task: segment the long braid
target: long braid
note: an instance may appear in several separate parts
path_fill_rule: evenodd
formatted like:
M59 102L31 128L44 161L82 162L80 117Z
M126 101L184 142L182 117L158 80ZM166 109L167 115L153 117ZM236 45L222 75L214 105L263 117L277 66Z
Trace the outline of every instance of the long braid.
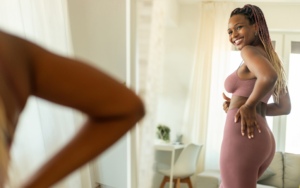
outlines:
M286 88L287 82L286 77L286 73L284 69L282 61L280 59L275 51L273 44L272 44L267 25L264 15L261 9L258 7L254 5L247 4L242 8L238 8L234 9L231 13L230 18L234 15L241 14L245 16L249 21L250 25L255 24L259 29L258 35L260 39L269 58L271 65L273 66L277 73L278 77L278 79L275 85L275 89L273 94L274 100L275 103L279 103L279 96L282 89L286 92L287 92Z

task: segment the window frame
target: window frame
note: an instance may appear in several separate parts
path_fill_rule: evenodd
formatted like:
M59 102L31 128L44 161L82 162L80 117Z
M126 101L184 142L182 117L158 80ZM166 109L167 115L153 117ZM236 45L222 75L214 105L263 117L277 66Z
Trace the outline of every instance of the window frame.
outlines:
M291 51L291 42L293 41L300 42L300 32L270 32L270 36L272 41L276 41L275 50L281 60L283 60L284 70L285 68L288 84L289 74L289 63ZM287 119L287 115L284 115L280 116L274 116L273 123L273 130L272 130L276 143L276 151L280 151L285 152L286 140Z

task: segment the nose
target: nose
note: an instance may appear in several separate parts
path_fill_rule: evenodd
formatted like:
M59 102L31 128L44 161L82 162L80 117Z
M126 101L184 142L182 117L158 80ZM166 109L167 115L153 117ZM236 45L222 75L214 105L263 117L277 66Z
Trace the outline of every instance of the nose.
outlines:
M238 32L233 30L232 32L231 39L232 37L232 42L234 42L233 39L237 38L238 34Z
M238 34L238 32L234 30L232 32L232 37L235 38L236 38L236 37Z

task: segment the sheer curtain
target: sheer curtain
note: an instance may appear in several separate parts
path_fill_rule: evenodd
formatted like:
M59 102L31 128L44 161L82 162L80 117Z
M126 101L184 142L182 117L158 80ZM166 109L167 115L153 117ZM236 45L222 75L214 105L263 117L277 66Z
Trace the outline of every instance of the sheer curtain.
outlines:
M84 119L82 115L72 109L65 107L34 97L30 97L24 110L20 118L11 152L12 161L10 170L11 184L9 187L16 187L20 184L70 139L78 129ZM0 0L0 29L16 35L34 42L56 53L66 56L72 55L72 51L68 23L68 16L66 2L65 0L46 0L42 1L36 0ZM62 188L72 187L73 188L91 187L89 169L87 165L76 171L53 187Z
M152 188L152 180L154 173L153 167L154 161L154 148L155 132L157 124L158 95L159 95L161 88L161 82L165 49L164 49L165 13L165 5L164 0L153 0L149 2L144 3L140 2L139 7L139 16L144 15L139 19L149 19L149 15L145 15L142 11L147 9L149 12L149 6L145 5L147 3L147 4L151 6L151 24L149 24L150 31L148 40L145 38L148 37L148 33L143 31L143 28L148 27L148 23L139 25L139 40L144 40L140 43L146 42L142 47L143 52L142 52L145 57L140 57L139 62L144 63L139 70L147 74L141 75L140 73L141 86L139 93L144 101L146 109L146 115L137 127L138 133L137 145L138 173L138 188Z
M222 97L222 92L224 92L224 82L226 77L229 73L230 63L230 53L231 45L228 39L227 31L230 14L234 7L233 2L202 2L200 6L201 17L200 21L198 41L197 49L191 79L191 85L185 115L185 122L182 128L183 136L183 142L186 143L194 142L199 143L204 143L204 147L200 155L196 174L206 169L219 169L219 158L221 142L223 137L223 130L226 115L222 108L222 104L224 101Z

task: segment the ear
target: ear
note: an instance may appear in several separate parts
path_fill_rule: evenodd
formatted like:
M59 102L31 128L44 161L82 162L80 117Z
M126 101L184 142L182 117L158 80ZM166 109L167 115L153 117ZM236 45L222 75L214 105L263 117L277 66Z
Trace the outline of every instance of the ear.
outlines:
M255 23L251 26L253 26L253 29L256 30L254 31L258 33L259 32L259 28L257 24Z

